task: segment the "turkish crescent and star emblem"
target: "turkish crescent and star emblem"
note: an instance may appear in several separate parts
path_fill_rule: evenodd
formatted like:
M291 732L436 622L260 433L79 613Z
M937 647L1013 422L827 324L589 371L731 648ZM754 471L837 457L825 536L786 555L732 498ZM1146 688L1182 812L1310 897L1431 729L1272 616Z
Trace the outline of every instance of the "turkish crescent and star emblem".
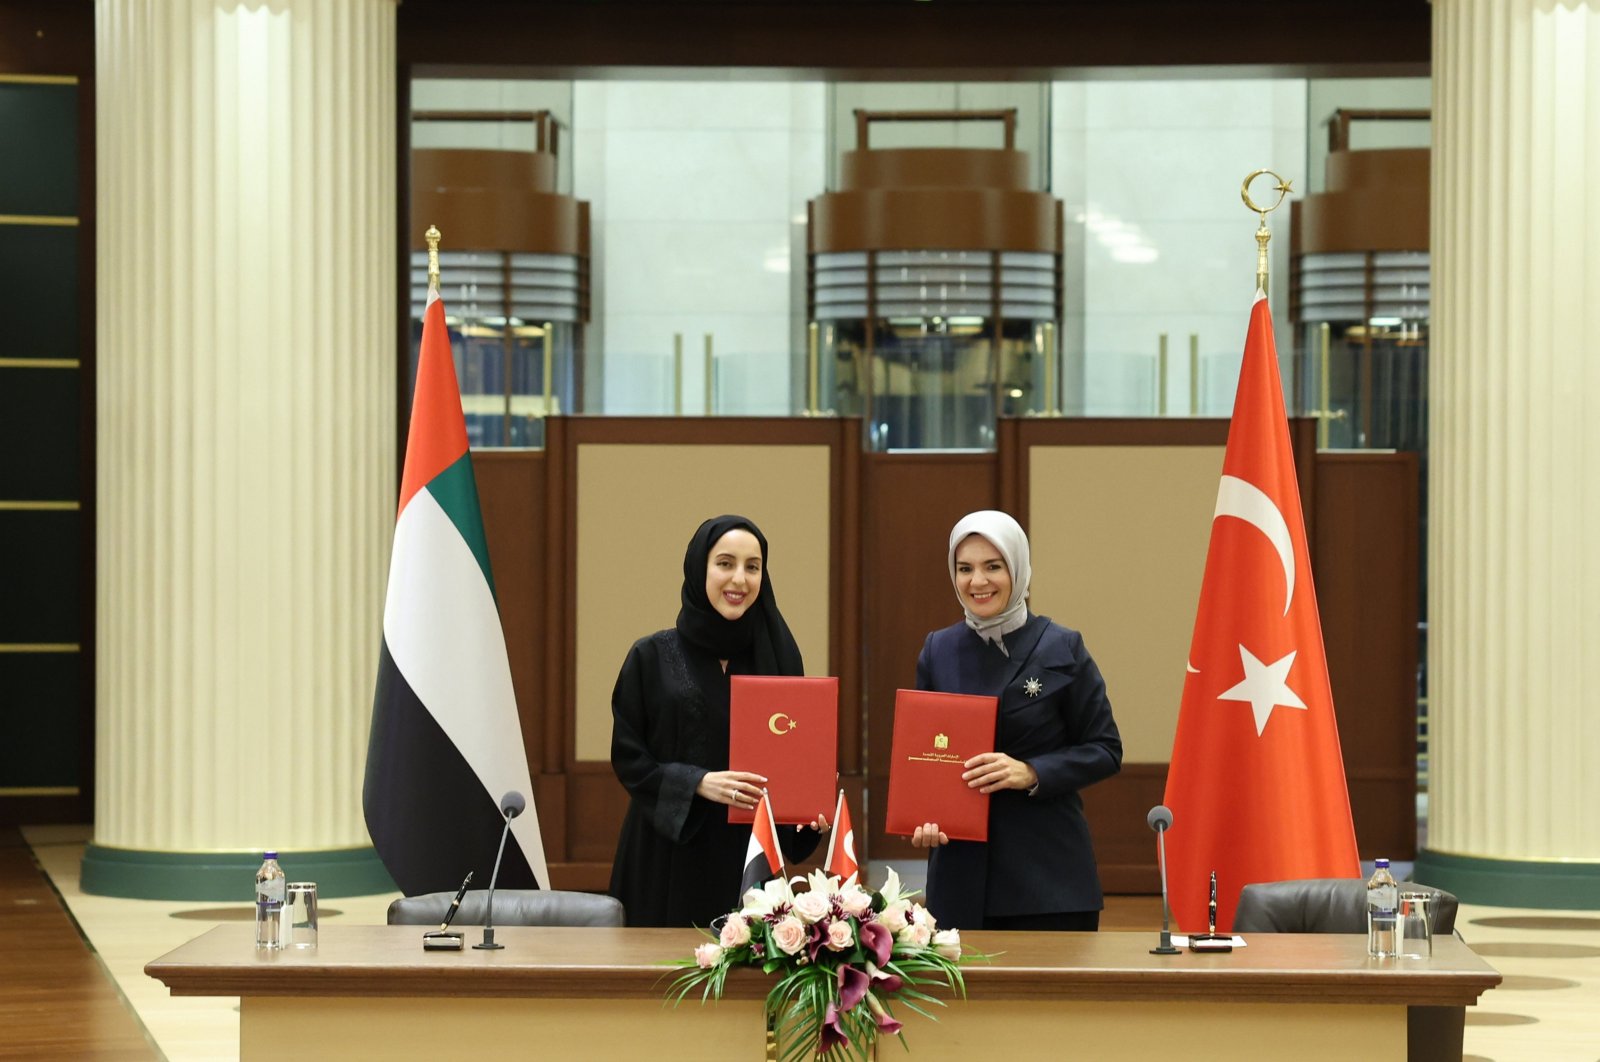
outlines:
M798 725L797 721L781 711L770 715L768 722L769 732L781 736L790 731L794 730Z
M1294 543L1288 524L1280 508L1268 494L1242 478L1225 474L1221 480L1213 520L1229 517L1238 519L1261 533L1282 569L1283 600L1282 617L1288 617L1294 601L1296 578L1296 561ZM1304 710L1308 707L1288 682L1288 677L1299 648L1292 649L1270 662L1263 662L1241 639L1238 643L1239 666L1230 673L1237 675L1242 671L1242 679L1216 696L1216 700L1244 702L1250 704L1257 737L1262 736L1275 708L1282 707ZM1259 572L1266 585L1272 585L1271 571ZM1202 673L1191 661L1187 670L1192 676ZM1232 662L1215 661L1211 666L1224 665L1224 674ZM1240 632L1241 638L1256 632Z

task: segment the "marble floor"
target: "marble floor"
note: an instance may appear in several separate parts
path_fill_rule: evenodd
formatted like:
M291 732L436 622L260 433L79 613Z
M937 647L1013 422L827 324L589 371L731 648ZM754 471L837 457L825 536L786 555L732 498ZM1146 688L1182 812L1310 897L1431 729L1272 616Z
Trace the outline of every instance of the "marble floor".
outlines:
M1464 1055L1470 1062L1600 1062L1600 910L1572 912L1495 908L1463 904L1456 927L1470 945L1505 976L1505 982L1468 1011ZM160 1051L169 1062L208 1062L237 1059L238 1015L236 999L171 997L164 986L143 974L144 964L219 922L250 920L250 904L225 905L115 899L84 894L78 889L79 865L88 834L87 827L24 827L23 835L88 943ZM381 924L392 894L323 901L322 920ZM1151 907L1149 898L1111 898L1108 903L1106 928L1132 928ZM909 881L921 877L914 865L895 864Z

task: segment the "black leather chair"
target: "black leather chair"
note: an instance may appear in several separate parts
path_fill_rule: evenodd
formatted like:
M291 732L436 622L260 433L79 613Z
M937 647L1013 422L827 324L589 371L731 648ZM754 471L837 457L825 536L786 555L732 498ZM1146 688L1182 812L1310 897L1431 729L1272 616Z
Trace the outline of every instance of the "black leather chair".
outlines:
M1232 925L1235 933L1366 933L1366 883L1360 879L1304 879L1244 885ZM1409 1006L1407 1018L1409 1062L1460 1062L1463 1052L1465 1007ZM1430 893L1430 917L1435 938L1453 933L1458 907L1457 898L1446 891L1402 881L1399 891Z
M1367 884L1361 879L1303 879L1244 885L1233 922L1235 932L1336 933L1366 933ZM1431 897L1429 905L1434 935L1447 935L1453 932L1458 906L1456 897L1442 890L1402 881L1398 891L1428 893Z
M493 915L496 926L619 927L625 925L624 906L614 897L572 891L526 889L498 889L494 896ZM447 891L401 898L392 902L387 911L388 925L440 925L455 894ZM452 924L456 926L480 926L484 924L487 890L471 890L466 893Z

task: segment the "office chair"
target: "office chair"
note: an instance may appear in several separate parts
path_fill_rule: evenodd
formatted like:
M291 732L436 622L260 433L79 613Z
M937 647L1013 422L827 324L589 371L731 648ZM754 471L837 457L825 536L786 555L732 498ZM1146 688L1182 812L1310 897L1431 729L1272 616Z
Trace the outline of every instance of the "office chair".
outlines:
M526 889L500 889L495 892L493 915L496 926L621 927L625 922L623 905L613 897L573 891ZM386 912L389 925L440 925L455 893L446 891L401 898L392 902ZM482 926L484 922L487 890L470 890L465 895L452 924L458 926Z

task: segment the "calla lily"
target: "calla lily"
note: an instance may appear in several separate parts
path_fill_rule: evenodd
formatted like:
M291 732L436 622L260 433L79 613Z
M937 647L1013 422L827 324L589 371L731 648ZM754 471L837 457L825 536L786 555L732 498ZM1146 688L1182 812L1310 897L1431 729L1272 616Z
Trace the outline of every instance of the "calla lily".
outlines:
M899 991L903 984L902 978L894 974L885 972L869 961L866 965L868 976L873 985L886 994L892 994Z
M847 1012L859 1004L863 997L867 996L871 980L867 973L848 964L844 964L838 969L839 1011Z
M890 1016L882 1005L874 996L869 993L866 998L869 1007L873 1014L878 1030L883 1033L897 1036L902 1030L902 1023Z
M841 1019L843 1013L834 1003L827 1006L820 1032L818 1055L824 1055L835 1047L845 1048L849 1046L850 1040L843 1027Z
M875 921L862 923L857 934L862 945L873 957L875 962L880 966L888 963L893 947L893 935L888 928Z

